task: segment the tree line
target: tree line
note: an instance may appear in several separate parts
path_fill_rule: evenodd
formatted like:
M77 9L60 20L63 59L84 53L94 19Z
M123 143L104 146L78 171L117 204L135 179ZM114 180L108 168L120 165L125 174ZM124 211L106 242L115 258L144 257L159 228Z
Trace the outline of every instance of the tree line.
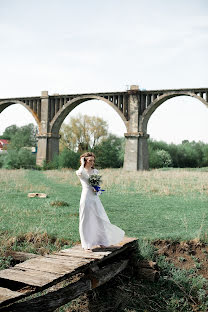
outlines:
M194 141L190 142L187 140L183 140L181 144L172 144L174 143L169 144L165 142L161 141L149 140L148 142L149 154L149 160L150 168L170 167L179 168L191 168L204 167L208 166L208 144L201 142L202 141L196 142Z
M73 168L74 169L78 168L80 155L86 151L91 151L95 153L96 157L96 166L102 168L119 168L123 166L124 156L125 139L112 134L108 132L108 123L99 117L92 117L85 115L80 115L71 118L68 124L63 124L60 130L61 139L60 140L60 153L54 157L53 161L49 163L44 163L43 169ZM195 167L203 167L208 166L208 144L202 142L198 142L185 140L180 144L169 144L165 142L148 139L149 159L150 168L172 167L176 168ZM6 128L3 134L0 138L8 139L10 142L7 153L0 155L0 167L11 169L26 168L37 168L35 164L36 155L32 153L30 148L37 146L37 138L36 140L37 128L32 124L21 127L14 125Z

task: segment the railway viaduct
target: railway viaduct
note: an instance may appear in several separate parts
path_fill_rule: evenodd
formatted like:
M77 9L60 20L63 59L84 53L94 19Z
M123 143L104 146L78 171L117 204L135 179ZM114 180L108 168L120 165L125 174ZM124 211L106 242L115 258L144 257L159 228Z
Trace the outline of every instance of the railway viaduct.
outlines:
M45 160L51 161L54 155L59 153L59 130L65 118L74 108L80 104L90 100L96 100L103 101L110 105L118 114L121 118L126 126L125 141L124 169L128 171L148 170L149 166L148 153L148 147L147 140L149 136L147 133L147 127L148 121L151 116L158 107L167 100L179 96L190 96L197 99L208 107L208 88L175 89L163 90L140 90L137 85L132 85L129 90L121 92L107 92L83 94L55 95L49 95L47 91L42 91L41 96L31 97L24 97L0 99L0 113L9 106L15 104L21 104L32 114L36 121L39 129L38 136L38 146L36 163L41 166ZM99 101L98 103L98 111L99 109Z

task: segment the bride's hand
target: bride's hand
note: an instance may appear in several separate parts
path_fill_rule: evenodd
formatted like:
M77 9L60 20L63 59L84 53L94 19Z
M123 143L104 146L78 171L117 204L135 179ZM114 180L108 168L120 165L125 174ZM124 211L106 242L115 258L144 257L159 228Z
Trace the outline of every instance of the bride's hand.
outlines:
M84 165L85 163L85 158L83 156L81 159L81 165Z

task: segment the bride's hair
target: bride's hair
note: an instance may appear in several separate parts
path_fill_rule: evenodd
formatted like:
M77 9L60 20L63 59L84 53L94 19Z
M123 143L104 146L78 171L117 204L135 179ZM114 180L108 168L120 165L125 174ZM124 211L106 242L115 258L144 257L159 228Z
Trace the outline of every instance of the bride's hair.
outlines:
M81 158L84 157L85 158L90 157L94 157L95 160L95 154L92 152L86 152L80 156L80 164L81 162ZM86 158L85 161L86 163ZM94 168L94 167L93 166L93 168Z

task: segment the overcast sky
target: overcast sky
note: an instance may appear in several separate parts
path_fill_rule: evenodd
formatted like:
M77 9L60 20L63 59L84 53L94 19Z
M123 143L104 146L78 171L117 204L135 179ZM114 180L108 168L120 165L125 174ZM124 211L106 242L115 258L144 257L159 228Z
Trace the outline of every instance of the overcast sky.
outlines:
M57 93L64 94L119 91L126 90L126 85L137 84L144 89L193 88L208 87L208 0L107 0L103 1L89 0L0 0L0 98L24 96L39 96L42 90L48 90L50 94ZM167 101L156 110L150 119L148 126L148 132L152 138L177 143L184 139L208 142L208 108L198 100L187 97L179 97ZM98 115L108 121L110 131L122 136L126 131L123 122L110 106L103 102L90 101L78 106L69 116L73 116L80 112L89 114ZM35 121L26 109L18 105L13 105L3 111L0 115L0 134L8 125L15 124L21 125Z

